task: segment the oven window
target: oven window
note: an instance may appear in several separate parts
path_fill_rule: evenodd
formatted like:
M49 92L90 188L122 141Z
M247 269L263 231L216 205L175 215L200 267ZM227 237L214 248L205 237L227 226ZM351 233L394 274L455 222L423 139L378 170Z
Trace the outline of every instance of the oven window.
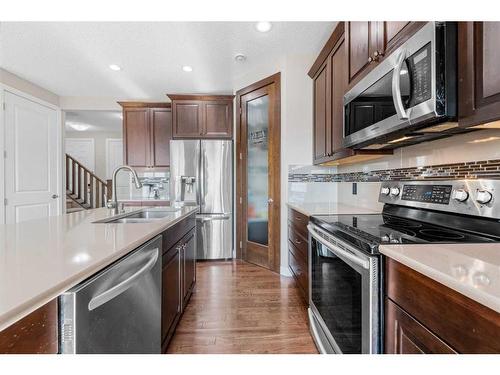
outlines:
M331 334L342 353L362 353L362 276L356 271L321 244L312 240L312 268L311 272L312 286L311 298Z
M345 125L345 135L349 135L364 129L396 114L392 93L392 81L393 69L345 106L345 111L346 118ZM406 60L401 70L400 78L401 80L400 85L404 108L408 108L410 96L410 75L408 72L408 66Z

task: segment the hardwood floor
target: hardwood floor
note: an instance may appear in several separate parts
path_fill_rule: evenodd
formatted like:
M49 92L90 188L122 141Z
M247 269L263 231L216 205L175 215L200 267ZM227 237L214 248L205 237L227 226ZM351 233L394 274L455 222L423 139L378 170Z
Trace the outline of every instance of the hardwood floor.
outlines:
M307 320L307 312L292 278L283 277L266 269L240 261L230 261L228 262L199 262L197 268L197 286L183 315L167 351L169 353L188 353L192 354L211 353L257 353L318 353L310 335Z

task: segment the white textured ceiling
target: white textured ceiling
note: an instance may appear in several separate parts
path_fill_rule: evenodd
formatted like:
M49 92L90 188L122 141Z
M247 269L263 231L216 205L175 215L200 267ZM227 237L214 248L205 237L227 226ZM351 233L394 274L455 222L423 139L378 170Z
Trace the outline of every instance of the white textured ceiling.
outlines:
M69 111L65 112L65 127L66 131L75 131L75 129L71 127L72 124L83 125L88 128L84 131L92 132L96 131L109 132L122 132L122 111L101 111L79 110L77 111Z
M232 93L234 79L254 66L261 65L262 61L275 59L285 55L318 53L332 31L335 22L276 22L269 33L258 33L251 22L22 22L5 22L0 24L0 66L11 72L61 96L93 96L123 98L164 99L167 92L178 93ZM243 63L234 62L234 56L238 53L244 53L248 59ZM119 64L124 70L114 73L108 68L109 64ZM180 68L184 65L190 65L195 70L187 74Z

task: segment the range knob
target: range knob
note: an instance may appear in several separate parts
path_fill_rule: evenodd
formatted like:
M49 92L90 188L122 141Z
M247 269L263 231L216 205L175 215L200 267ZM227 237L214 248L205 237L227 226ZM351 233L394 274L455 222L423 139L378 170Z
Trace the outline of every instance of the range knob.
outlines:
M476 201L481 204L485 204L489 203L492 199L493 197L491 193L487 191L483 190L480 190L477 192Z
M390 190L391 197L392 196L398 196L400 193L400 189L397 187L392 187Z
M453 191L453 199L460 202L464 202L468 199L469 195L469 194L466 190L462 189L458 189Z
M382 195L388 196L390 194L390 190L389 187L382 187L381 192Z

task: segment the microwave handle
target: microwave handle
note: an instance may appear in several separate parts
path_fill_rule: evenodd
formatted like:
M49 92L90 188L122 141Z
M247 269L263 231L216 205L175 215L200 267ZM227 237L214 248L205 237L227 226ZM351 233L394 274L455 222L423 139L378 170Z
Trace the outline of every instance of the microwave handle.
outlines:
M403 63L406 57L406 52L404 49L400 54L397 61L395 68L394 66L392 81L392 94L395 108L399 119L403 120L408 119L408 115L405 110L401 96L401 80L400 75Z

